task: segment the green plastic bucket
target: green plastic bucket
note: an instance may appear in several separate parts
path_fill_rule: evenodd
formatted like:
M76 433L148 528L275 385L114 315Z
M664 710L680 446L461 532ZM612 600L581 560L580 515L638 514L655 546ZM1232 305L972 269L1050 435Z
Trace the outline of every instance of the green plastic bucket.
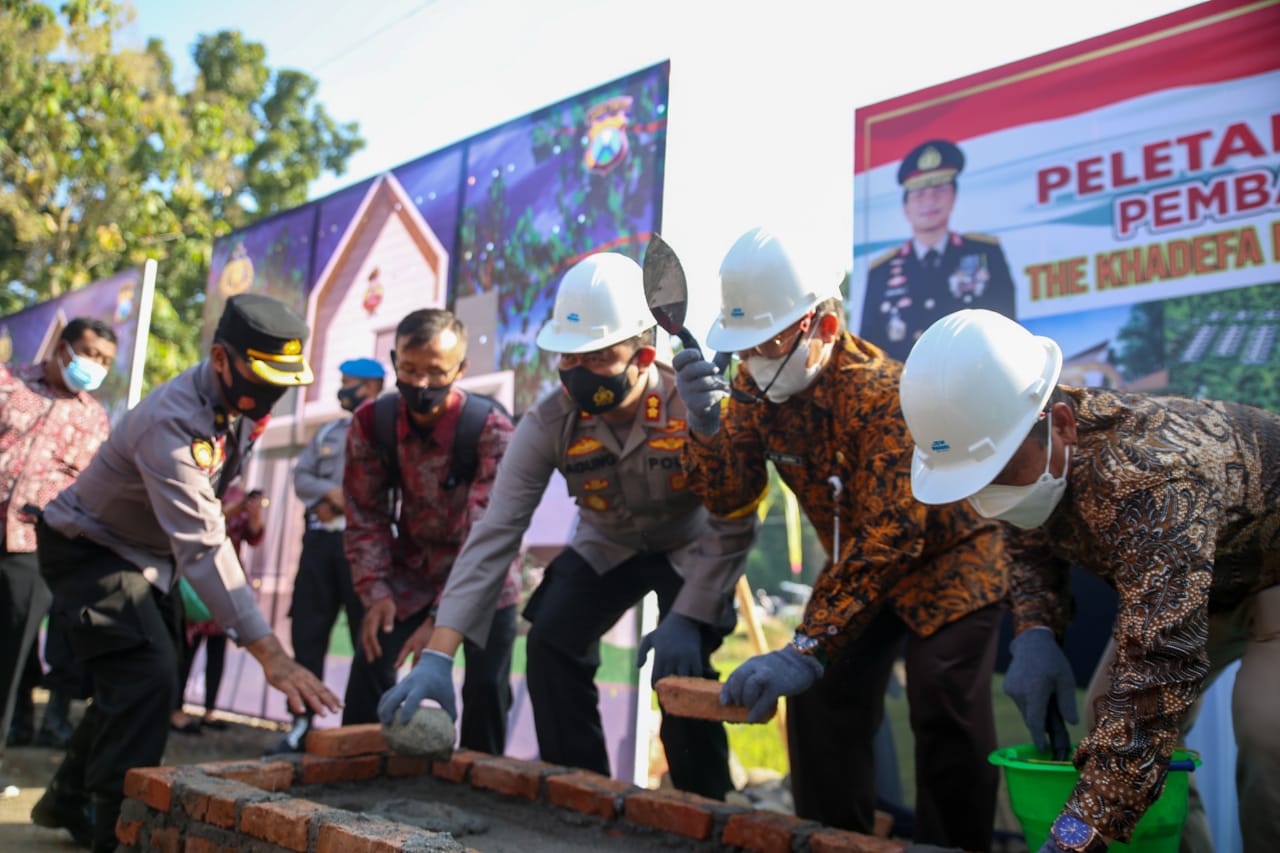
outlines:
M1071 762L1057 762L1030 743L998 749L989 756L989 762L1004 769L1012 809L1022 827L1029 850L1038 850L1047 839L1051 828L1078 781L1078 772ZM1136 826L1132 839L1128 844L1116 842L1109 846L1109 851L1134 851L1138 853L1177 853L1183 824L1187 816L1189 778L1187 770L1202 763L1197 752L1185 750L1175 750L1162 794L1150 807Z

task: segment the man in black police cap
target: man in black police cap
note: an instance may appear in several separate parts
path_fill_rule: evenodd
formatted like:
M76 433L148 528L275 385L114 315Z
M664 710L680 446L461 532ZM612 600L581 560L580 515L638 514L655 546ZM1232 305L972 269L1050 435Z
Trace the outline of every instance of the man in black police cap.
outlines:
M66 610L74 652L93 676L94 696L70 742L63 762L31 817L36 824L68 829L76 841L97 851L116 849L115 829L128 768L161 764L178 684L178 576L187 579L225 633L257 658L269 683L284 693L293 712L338 710L339 700L319 679L288 656L259 611L224 526L219 498L240 472L275 403L291 387L308 385L314 378L301 349L309 331L301 318L284 304L257 294L240 294L227 301L208 358L153 391L121 419L81 477L49 503L37 528L40 569L54 593L55 607Z
M903 189L903 212L912 228L912 237L873 261L868 274L860 336L885 350L893 358L904 361L919 335L938 318L963 308L985 308L1015 318L1014 288L1007 263L997 237L976 233L960 234L949 230L949 221L957 196L957 178L966 161L959 147L946 140L930 140L914 148L902 161L896 178Z

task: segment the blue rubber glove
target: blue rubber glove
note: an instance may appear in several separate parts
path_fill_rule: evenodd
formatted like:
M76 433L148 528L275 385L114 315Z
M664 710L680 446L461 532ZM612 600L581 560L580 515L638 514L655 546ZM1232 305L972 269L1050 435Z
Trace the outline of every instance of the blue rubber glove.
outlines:
M456 724L457 717L456 702L452 678L453 658L441 652L423 649L416 664L405 678L382 695L377 708L379 720L385 725L392 725L397 709L401 709L398 721L403 725L410 720L424 699L435 700Z
M730 675L721 691L720 700L722 705L740 705L749 707L748 722L755 723L765 719L780 697L797 695L804 692L822 675L824 668L817 659L788 645L779 650L751 658L744 662Z
M1027 630L1015 637L1010 646L1012 658L1004 680L1004 692L1013 699L1030 731L1034 743L1039 750L1047 751L1050 745L1046 730L1050 702L1055 702L1062 718L1073 724L1078 722L1075 694L1075 679L1069 662L1051 630L1044 627L1035 627Z
M728 396L728 383L716 370L713 364L705 360L698 350L686 349L675 354L672 364L676 371L676 382L677 392L687 408L687 417L690 428L696 432L710 436L718 431L720 424L721 401Z
M643 637L638 650L636 666L641 668L651 649L655 652L651 683L655 684L659 679L671 675L700 677L704 675L700 623L673 612L666 616L654 630Z

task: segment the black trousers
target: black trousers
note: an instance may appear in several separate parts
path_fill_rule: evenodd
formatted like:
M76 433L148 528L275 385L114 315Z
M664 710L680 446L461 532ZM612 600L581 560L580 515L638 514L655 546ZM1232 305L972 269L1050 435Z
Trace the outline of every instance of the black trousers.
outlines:
M500 755L505 751L508 716L512 701L510 678L513 646L516 634L517 618L515 605L497 610L484 649L468 640L464 642L465 671L460 711L459 743L462 748ZM403 620L396 621L391 632L378 635L383 655L370 663L357 643L344 701L343 725L377 722L377 704L383 693L396 684L396 673L392 666L408 638L427 618L428 610L424 609Z
M40 576L38 559L36 553L16 553L0 550L0 751L9 730L19 686L32 649L35 645L40 624L49 606L51 598L49 588Z
M214 710L225 666L225 661L228 638L224 634L210 635L197 634L188 641L184 638L179 678L179 689L175 698L175 710L182 710L184 703L184 694L190 675L195 655L202 641L206 648L206 665L204 675L204 705L206 716Z
M683 582L662 553L642 553L600 575L573 549L565 549L548 565L542 582L532 595L523 615L533 623L527 638L527 680L542 761L610 774L595 677L600 665L600 638L632 607L652 590L658 594L660 616L666 616ZM729 774L727 736L721 723L663 714L660 731L673 783L679 789L722 800L733 787ZM733 627L732 609L726 600L726 623L705 629L702 636L703 676L715 678L719 675L711 666L710 657Z
M169 728L169 717L178 687L180 611L178 597L166 594L149 583L134 565L105 548L82 538L69 539L40 523L37 527L41 573L54 593L55 604L68 618L72 648L93 679L93 698L70 740L66 754L50 786L60 796L75 798L91 797L95 808L95 846L113 845L115 824L123 793L124 776L129 768L161 764Z
M291 639L296 660L319 678L323 678L324 661L339 612L345 609L353 650L360 655L359 631L363 615L362 604L353 587L350 567L344 552L342 531L308 530L304 535L289 614L291 621Z
M792 788L797 816L865 834L873 831L875 799L874 738L884 716L884 696L893 660L904 650L910 723L915 740L916 798L915 842L987 852L992 840L998 773L986 758L997 747L990 690L1001 609L993 604L948 624L929 637L919 637L889 610L876 615L863 633L834 660L811 690L788 700L788 732Z

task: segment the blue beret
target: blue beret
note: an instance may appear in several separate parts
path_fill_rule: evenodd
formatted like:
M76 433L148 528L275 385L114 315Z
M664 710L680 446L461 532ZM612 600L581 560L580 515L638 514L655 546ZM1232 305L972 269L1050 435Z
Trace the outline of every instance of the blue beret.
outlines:
M340 372L344 375L364 379L381 379L385 377L385 370L381 363L375 360L367 358L357 358L342 362L339 366Z

